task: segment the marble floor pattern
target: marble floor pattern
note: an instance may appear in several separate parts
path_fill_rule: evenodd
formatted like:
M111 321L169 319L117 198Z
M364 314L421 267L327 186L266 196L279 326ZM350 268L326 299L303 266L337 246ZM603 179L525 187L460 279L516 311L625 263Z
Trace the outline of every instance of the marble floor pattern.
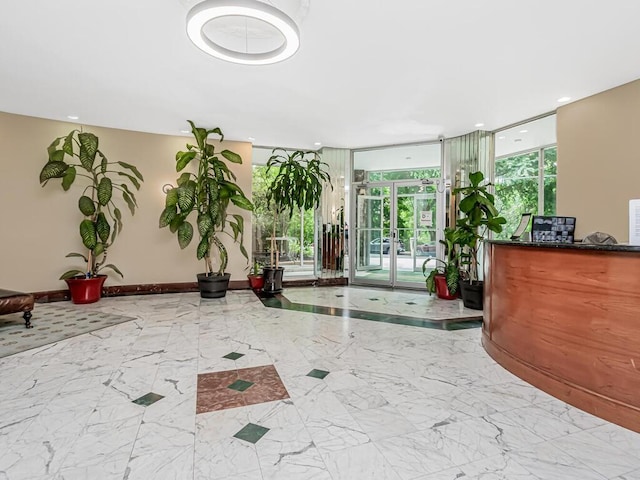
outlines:
M94 305L75 307L137 317L131 321L0 359L0 480L140 479L303 480L472 480L640 480L640 435L577 410L519 380L490 359L481 347L479 328L449 331L267 308L250 291L230 291L225 299L201 300L197 293L106 298ZM267 373L269 386L281 381L280 399L195 413L199 394L227 388L245 394L260 383L260 371ZM338 289L310 288L300 294L308 301L348 297L349 306L362 310L382 304L369 299L385 297L386 303L412 316L419 312L389 291L343 287Z

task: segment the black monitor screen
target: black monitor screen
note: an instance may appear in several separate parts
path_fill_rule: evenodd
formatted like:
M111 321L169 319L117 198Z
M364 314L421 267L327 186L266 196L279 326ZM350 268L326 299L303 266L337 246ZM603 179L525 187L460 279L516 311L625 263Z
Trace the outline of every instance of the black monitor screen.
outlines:
M548 242L573 243L576 219L575 217L547 216L534 216L532 224L532 241L537 242Z

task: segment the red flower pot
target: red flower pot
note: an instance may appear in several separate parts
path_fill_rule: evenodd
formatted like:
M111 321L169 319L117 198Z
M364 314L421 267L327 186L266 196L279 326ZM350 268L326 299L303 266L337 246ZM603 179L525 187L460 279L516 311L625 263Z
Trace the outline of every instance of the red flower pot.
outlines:
M76 304L84 304L97 302L101 298L102 288L107 276L105 275L100 275L90 278L76 277L65 280L69 288L72 302Z
M436 294L438 298L449 300L453 300L458 298L458 292L451 294L448 288L445 275L439 274L435 276L435 282Z
M247 277L249 281L251 289L256 290L260 290L263 288L264 284L264 277L261 275L247 275Z

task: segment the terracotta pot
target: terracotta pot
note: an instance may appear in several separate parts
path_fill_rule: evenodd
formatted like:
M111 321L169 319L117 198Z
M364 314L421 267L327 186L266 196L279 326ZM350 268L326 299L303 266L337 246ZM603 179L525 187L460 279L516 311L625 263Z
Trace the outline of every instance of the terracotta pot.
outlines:
M80 277L76 277L65 280L70 290L71 300L74 304L84 304L97 302L101 297L103 285L107 277L106 275L100 275L90 278Z
M453 300L458 298L458 291L454 294L450 293L448 288L445 275L439 274L435 276L435 282L436 294L438 298L449 300Z
M250 288L254 290L259 290L263 288L264 284L264 277L261 275L255 275L249 274L251 275L247 275L250 284Z

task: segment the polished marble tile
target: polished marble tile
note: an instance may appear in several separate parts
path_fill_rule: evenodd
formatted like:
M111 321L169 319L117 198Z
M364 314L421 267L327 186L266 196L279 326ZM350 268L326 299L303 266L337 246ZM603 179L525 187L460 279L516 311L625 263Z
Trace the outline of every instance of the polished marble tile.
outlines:
M441 302L423 293L346 287L286 289L292 303L322 306L298 310L266 307L251 291L230 291L224 299L203 300L196 293L110 298L84 307L68 305L81 310L133 316L135 320L0 359L0 478L22 480L187 478L241 480L369 479L410 480L640 480L640 436L572 407L524 383L491 360L480 344L480 329L449 330L424 328L424 324L378 321L367 319L412 318L444 319L469 315L458 302ZM250 423L270 430L255 444L233 437ZM150 392L165 397L146 408L131 402ZM242 392L227 388L239 379L254 384ZM314 369L332 372L320 380L306 375ZM346 311L365 312L361 318L342 314Z
M248 442L254 444L258 442L269 430L268 428L258 425L251 423L249 423L234 435L234 437Z
M324 379L330 372L324 370L314 369L307 373L307 376L314 378L320 379Z

